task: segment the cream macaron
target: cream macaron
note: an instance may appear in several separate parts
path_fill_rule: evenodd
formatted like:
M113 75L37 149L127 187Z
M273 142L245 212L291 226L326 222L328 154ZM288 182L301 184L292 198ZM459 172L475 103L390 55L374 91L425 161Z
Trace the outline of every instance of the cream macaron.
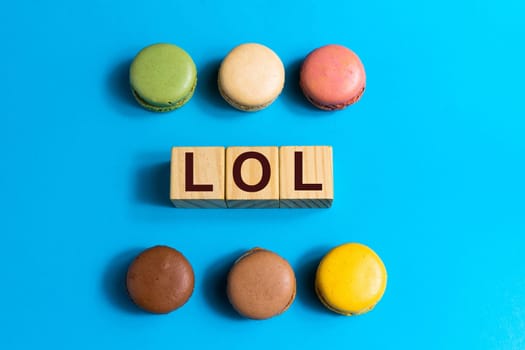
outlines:
M276 53L269 48L263 45L255 43L247 43L238 46L231 50L223 60L219 69L218 78L218 86L221 96L232 106L243 111L257 111L265 108L271 104L280 94L283 89L285 80L285 72L283 63Z

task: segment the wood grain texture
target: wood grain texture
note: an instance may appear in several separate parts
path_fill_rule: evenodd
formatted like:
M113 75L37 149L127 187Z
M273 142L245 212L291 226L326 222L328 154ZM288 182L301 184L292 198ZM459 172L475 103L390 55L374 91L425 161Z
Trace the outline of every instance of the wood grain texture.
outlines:
M278 147L270 147L228 147L226 150L226 201L229 208L279 208L279 158Z
M170 198L175 207L182 208L226 208L225 195L225 147L172 147L171 165ZM193 165L193 169L186 167L192 163ZM188 155L190 154L191 163L188 163Z
M280 167L280 208L326 208L331 207L334 198L333 183L333 170L332 147L328 146L284 146L279 149Z

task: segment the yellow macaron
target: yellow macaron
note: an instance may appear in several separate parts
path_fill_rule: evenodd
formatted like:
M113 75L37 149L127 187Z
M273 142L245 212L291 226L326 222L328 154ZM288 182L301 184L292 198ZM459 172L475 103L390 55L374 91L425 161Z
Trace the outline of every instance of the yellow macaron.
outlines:
M362 314L372 310L382 297L386 289L387 277L386 269L381 259L371 248L359 243L347 243L333 249L323 257L317 269L315 285L317 295L323 304L329 309L337 313L349 316Z

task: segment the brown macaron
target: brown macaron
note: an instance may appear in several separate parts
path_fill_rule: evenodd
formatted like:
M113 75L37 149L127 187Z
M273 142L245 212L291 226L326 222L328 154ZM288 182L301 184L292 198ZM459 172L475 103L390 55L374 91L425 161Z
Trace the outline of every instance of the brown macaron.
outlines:
M135 304L148 312L161 314L170 312L180 307L187 302L193 293L194 285L194 272L188 260L178 251L172 248L165 246L156 246L147 249L137 256L128 268L127 277L127 287L129 295Z
M270 318L280 314L287 310L295 299L296 291L296 280L293 270L287 261L278 255L270 251L259 248L255 248L248 251L237 260L230 271L227 280L227 294L231 304L240 314L248 318L261 320Z

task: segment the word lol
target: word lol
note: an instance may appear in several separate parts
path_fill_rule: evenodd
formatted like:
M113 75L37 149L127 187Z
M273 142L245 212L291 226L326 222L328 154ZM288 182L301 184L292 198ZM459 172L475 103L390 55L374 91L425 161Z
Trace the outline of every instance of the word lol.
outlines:
M278 147L172 147L171 166L170 198L175 207L182 208L329 208L333 200L333 177L332 148L328 146L288 146Z

